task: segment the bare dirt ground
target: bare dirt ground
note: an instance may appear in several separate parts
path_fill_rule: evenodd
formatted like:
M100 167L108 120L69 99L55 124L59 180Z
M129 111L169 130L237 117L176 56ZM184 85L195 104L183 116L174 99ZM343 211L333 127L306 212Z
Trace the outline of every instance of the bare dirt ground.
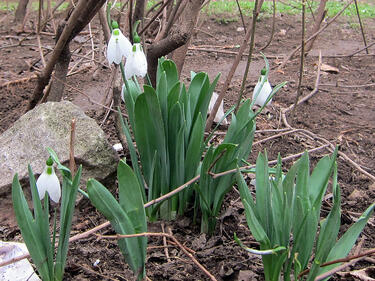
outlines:
M287 114L288 123L295 128L307 130L314 134L312 138L300 132L291 133L265 141L260 141L278 133L279 129L285 128L281 116L282 109L294 103L298 81L299 61L297 57L291 60L282 71L276 71L276 67L289 52L300 43L300 20L297 16L277 15L275 35L271 44L264 52L269 59L271 68L269 79L272 85L288 80L287 85L274 98L272 106L258 118L256 135L250 162L254 163L258 152L266 149L270 160L276 159L278 152L284 157L318 147L325 143L322 138L340 147L340 151L365 171L374 174L375 166L375 56L362 52L355 56L346 56L363 47L360 30L351 28L349 19L341 19L330 27L319 37L306 61L302 89L305 96L313 90L316 78L318 54L321 49L324 63L338 68L338 73L321 72L319 91L306 102L297 107L296 112ZM172 222L165 222L165 227L170 227L178 240L192 251L195 257L219 280L263 280L262 264L260 259L245 252L233 240L234 231L248 245L257 246L247 227L239 195L235 190L228 194L214 237L210 237L200 234L198 226L192 224L192 213ZM5 47L18 44L27 34L16 34L7 23L0 26L0 134L10 127L22 114L35 85L33 76L36 68L42 67L35 35L30 34L21 46ZM240 21L223 24L216 18L202 16L197 33L193 38L182 75L185 80L190 76L190 70L207 72L212 79L219 71L222 75L216 91L220 91L235 56L229 52L236 52L244 34L236 29L241 26ZM71 244L66 271L66 280L132 280L133 276L122 256L115 241L99 239L94 235ZM348 160L340 157L338 161L339 183L342 190L342 230L347 229L375 199L375 183ZM162 238L150 238L146 266L147 276L152 280L207 280L206 276L177 248L171 244L167 247L170 258L166 259ZM68 77L68 84L84 92L97 102L103 102L111 71L101 63L97 72L93 77L94 67L90 67L87 53L90 49L87 33L80 36L84 43L74 42L76 51L71 63L79 73ZM71 100L81 107L101 124L112 144L117 143L112 114L105 120L106 111L90 102L75 89L67 88L63 99ZM257 25L255 53L246 85L246 96L251 97L252 91L264 62L258 51L269 39L271 28L271 18L261 18ZM106 220L86 201L81 201L77 206L73 224L72 235L91 229ZM9 194L1 194L0 215L0 240L22 240L14 219ZM246 63L244 57L237 70L225 100L225 107L229 108L236 100ZM363 231L364 242L363 249L372 248L375 243L374 218ZM364 21L368 42L375 41L375 18ZM42 36L43 47L52 48L54 43L51 26ZM323 156L330 153L326 148L309 154L313 164ZM335 280L355 280L353 276L344 273L335 276ZM161 222L149 224L149 231L161 232ZM355 268L363 268L374 264L370 260L360 262ZM328 211L330 199L328 198L322 208ZM101 234L113 234L112 229L106 228ZM285 162L285 167L289 167L293 160ZM96 267L92 264L97 260L101 261ZM95 36L95 45L99 40L99 36ZM374 47L369 52L375 54Z

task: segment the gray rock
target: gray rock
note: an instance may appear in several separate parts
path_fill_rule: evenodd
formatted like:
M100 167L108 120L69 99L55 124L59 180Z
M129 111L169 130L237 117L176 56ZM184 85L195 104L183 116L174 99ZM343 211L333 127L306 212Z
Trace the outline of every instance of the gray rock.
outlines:
M11 184L14 174L18 173L19 179L22 180L28 178L27 165L31 164L34 174L40 174L45 166L45 162L49 155L45 147L51 147L57 154L60 160L64 165L68 166L69 156L69 149L71 122L72 118L76 118L76 127L74 151L77 165L83 163L83 180L91 177L101 180L106 178L116 170L118 159L117 154L107 141L104 133L94 120L86 116L80 108L67 101L61 102L48 102L40 105L20 118L6 131L0 137L0 192L6 190Z

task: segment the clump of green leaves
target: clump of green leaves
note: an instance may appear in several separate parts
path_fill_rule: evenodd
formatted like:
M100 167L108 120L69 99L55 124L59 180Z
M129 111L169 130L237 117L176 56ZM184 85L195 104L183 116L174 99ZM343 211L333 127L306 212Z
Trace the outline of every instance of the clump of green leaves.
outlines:
M229 127L223 143L217 146L210 146L203 160L200 172L200 178L199 185L196 186L199 196L199 204L202 214L201 231L212 234L215 229L216 223L216 219L220 212L225 194L231 190L234 179L234 174L228 174L214 179L209 172L218 173L232 169L241 164L241 159L247 159L250 153L255 130L255 115L250 107L250 100L246 100L241 106L237 114L233 114L231 124Z
M124 98L140 159L141 167L138 163L138 158L133 146L128 124L124 121L123 126L128 141L132 163L140 185L144 187L143 195L145 202L146 196L145 190L148 188L147 201L158 198L190 180L199 173L199 167L204 148L204 131L208 107L211 96L218 80L219 74L211 84L208 75L202 72L197 74L193 73L191 82L188 89L179 80L176 66L172 60L159 59L156 88L144 84L143 93L136 81L128 80L125 84ZM155 206L152 206L148 212L149 218L155 219L159 215L164 218L171 219L178 213L182 214L185 210L193 192L192 188L188 188L169 199Z
M56 212L53 224L53 232L51 236L49 225L49 197L47 193L44 199L43 207L38 193L34 175L30 165L28 166L29 174L29 180L31 189L34 212L34 216L29 208L20 184L17 173L14 177L12 185L12 200L17 221L21 231L22 236L39 274L44 281L58 281L63 279L64 270L66 263L71 226L76 197L81 177L82 166L80 166L74 178L69 169L61 164L56 154L52 149L48 149L49 153L63 177L62 192L62 196L60 208L60 228L57 251L55 253L56 229Z
M119 203L103 185L94 179L90 179L87 183L87 191L90 199L93 204L110 222L117 234L122 234L127 235L147 232L147 227L146 216L142 196L141 188L135 175L131 168L122 160L118 163L117 173L119 197ZM122 238L118 240L118 245L127 262L133 271L137 276L138 280L142 280L145 276L145 264L147 245L147 239L144 235L140 237Z
M314 280L316 276L325 272L337 265L320 267L322 263L344 257L348 254L367 222L375 206L374 202L353 225L337 240L340 227L340 220L341 212L340 205L341 199L340 190L337 180L336 150L331 157L327 156L320 160L310 175L310 164L307 152L293 165L285 176L282 172L281 161L279 157L275 175L271 176L266 153L259 155L256 164L256 196L254 200L240 172L237 173L236 177L245 211L247 222L253 236L259 243L264 267L265 279L271 281L280 280L281 272L284 280L291 280L292 274L296 281L300 273L309 267L310 271L307 276L307 280ZM333 204L330 212L326 218L320 221L320 208L330 180L333 196ZM241 242L236 238L237 242L250 252L255 251L243 246Z

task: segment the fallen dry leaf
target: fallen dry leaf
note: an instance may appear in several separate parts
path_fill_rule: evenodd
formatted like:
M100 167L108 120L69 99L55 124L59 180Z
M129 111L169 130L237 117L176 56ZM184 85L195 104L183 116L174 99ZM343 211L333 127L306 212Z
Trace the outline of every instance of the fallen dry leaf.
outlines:
M339 69L335 67L331 66L327 64L322 63L321 66L321 70L325 72L332 73L336 74L339 73Z

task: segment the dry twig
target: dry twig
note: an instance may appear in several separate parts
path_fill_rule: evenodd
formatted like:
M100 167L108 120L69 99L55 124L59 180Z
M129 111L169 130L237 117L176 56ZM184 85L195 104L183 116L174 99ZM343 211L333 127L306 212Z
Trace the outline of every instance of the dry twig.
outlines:
M69 164L70 170L72 174L72 176L75 174L76 170L76 165L74 155L74 146L75 134L76 124L76 120L74 117L71 122L71 127L70 144L70 153Z
M126 238L141 237L146 236L146 237L150 236L165 237L171 239L193 262L195 264L210 278L210 280L216 281L217 279L202 265L195 258L190 252L186 250L184 246L175 238L170 229L167 231L170 233L154 233L148 232L136 234L126 235L116 234L118 235L108 235L104 236L102 235L98 235L99 239L116 239Z

